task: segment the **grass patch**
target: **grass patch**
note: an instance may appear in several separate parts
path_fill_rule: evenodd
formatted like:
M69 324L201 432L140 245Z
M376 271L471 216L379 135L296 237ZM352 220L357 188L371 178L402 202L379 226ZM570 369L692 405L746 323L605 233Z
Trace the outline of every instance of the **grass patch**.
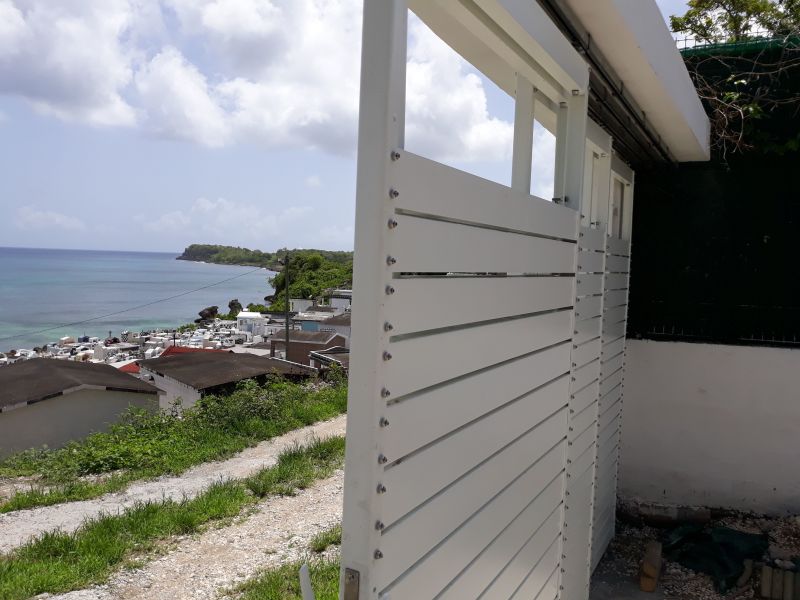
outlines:
M0 506L0 513L76 500L84 500L123 489L135 480L178 474L197 464L226 458L250 446L295 429L337 416L346 410L347 392L344 382L314 390L303 385L282 381L275 381L262 386L253 381L241 382L229 396L206 396L194 407L181 415L165 412L155 414L134 410L128 413L122 423L115 425L107 432L94 434L56 450L40 449L19 453L0 461L0 477L37 476L42 484L27 490L21 490ZM83 476L110 474L97 481L86 481Z
M20 600L46 592L59 593L82 588L104 581L117 567L122 566L132 553L151 549L155 543L175 535L194 533L206 523L238 515L244 507L267 495L295 494L300 484L306 487L314 480L328 476L344 463L344 438L338 437L314 442L303 448L295 447L280 455L277 464L243 480L217 483L192 500L142 503L117 515L106 515L89 521L74 533L49 532L8 555L0 557L0 600ZM272 484L265 493L255 496L251 492L253 486L267 480Z
M299 582L299 571L303 561L285 565L267 571L255 578L244 583L236 589L238 600L302 600L302 596ZM309 569L312 585L317 600L338 600L340 564L339 559L330 559L312 558L307 561Z
M331 546L341 546L342 531L341 524L335 526L321 532L312 538L309 545L311 550L316 553L321 553L328 549Z

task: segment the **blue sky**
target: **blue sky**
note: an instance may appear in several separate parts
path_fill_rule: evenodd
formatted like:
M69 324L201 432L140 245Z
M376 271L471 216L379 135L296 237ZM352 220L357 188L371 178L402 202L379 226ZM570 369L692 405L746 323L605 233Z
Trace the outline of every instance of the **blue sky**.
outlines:
M283 246L352 249L361 0L64 0L55 5L49 0L0 0L0 246L176 251L191 243L220 243L272 250ZM410 22L407 116L407 148L504 183L509 181L513 102L451 51L417 21ZM546 198L551 192L553 139L547 132L536 130L533 192ZM657 0L664 14L684 11L682 0Z

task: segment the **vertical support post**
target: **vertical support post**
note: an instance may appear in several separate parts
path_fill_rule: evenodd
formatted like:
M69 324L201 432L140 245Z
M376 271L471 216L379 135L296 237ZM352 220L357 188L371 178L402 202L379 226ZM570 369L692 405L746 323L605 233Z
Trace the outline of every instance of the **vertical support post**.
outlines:
M382 494L379 489L384 467L379 463L381 444L379 424L386 403L381 392L386 365L381 356L389 341L391 325L385 309L384 288L392 271L387 265L386 230L391 214L388 175L394 151L404 146L405 86L407 46L407 5L405 0L366 0L364 4L357 172L355 247L354 266L354 304L357 308L352 315L352 357L349 383L344 512L340 588L340 597L363 600L376 597L375 572L380 566L380 528L376 523L376 516L380 515Z
M591 218L591 222L600 225L604 225L607 231L611 231L611 222L610 218L612 203L611 152L603 151L595 162L594 176L593 187L594 185L593 195L597 201L593 207ZM609 149L611 146L611 140L609 135Z
M567 110L565 131L564 166L564 188L565 204L580 213L582 209L585 168L586 141L588 110L588 93L575 91L567 100Z
M535 108L534 87L525 77L517 73L516 78L516 95L513 146L511 188L530 195L531 182L533 135L534 114Z
M563 202L565 194L566 168L567 128L567 121L568 107L566 102L560 102L557 114L556 139L554 179L554 197Z

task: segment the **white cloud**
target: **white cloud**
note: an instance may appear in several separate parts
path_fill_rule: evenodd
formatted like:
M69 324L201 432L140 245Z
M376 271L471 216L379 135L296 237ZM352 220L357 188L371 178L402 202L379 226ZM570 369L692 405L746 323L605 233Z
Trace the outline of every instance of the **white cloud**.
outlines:
M322 186L322 182L321 178L317 175L309 175L305 180L305 185L310 188L318 188Z
M140 215L135 218L137 222L141 223L143 228L148 231L158 233L165 233L176 232L191 225L191 218L182 211L177 210L163 214L157 218L153 219Z
M554 196L555 158L555 151L556 141L555 136L537 122L534 129L533 152L532 185L532 194L541 198L549 200Z
M77 218L53 211L36 209L30 206L23 206L17 209L14 221L17 228L24 230L42 230L57 229L71 231L82 231L86 229L84 222Z

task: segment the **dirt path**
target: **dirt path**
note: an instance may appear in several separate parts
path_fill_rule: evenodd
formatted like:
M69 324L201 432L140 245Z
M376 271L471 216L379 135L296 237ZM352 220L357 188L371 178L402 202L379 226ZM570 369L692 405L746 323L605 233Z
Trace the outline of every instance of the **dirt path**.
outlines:
M167 477L133 484L125 491L107 495L91 500L66 503L52 506L12 512L0 515L0 554L6 553L41 533L53 530L72 531L78 528L85 519L97 516L102 513L117 513L140 501L171 499L177 500L194 497L216 481L244 477L275 463L280 452L297 442L304 443L312 437L324 438L345 433L346 415L334 419L290 432L246 450L227 460L201 464L176 477Z
M207 531L195 537L183 538L165 555L150 562L140 569L118 572L107 584L56 596L45 596L53 600L131 600L174 599L211 600L220 596L220 592L256 575L262 569L297 560L308 552L308 544L313 536L339 522L341 518L343 481L342 470L293 497L272 498L261 503L254 514L242 518L232 525Z

